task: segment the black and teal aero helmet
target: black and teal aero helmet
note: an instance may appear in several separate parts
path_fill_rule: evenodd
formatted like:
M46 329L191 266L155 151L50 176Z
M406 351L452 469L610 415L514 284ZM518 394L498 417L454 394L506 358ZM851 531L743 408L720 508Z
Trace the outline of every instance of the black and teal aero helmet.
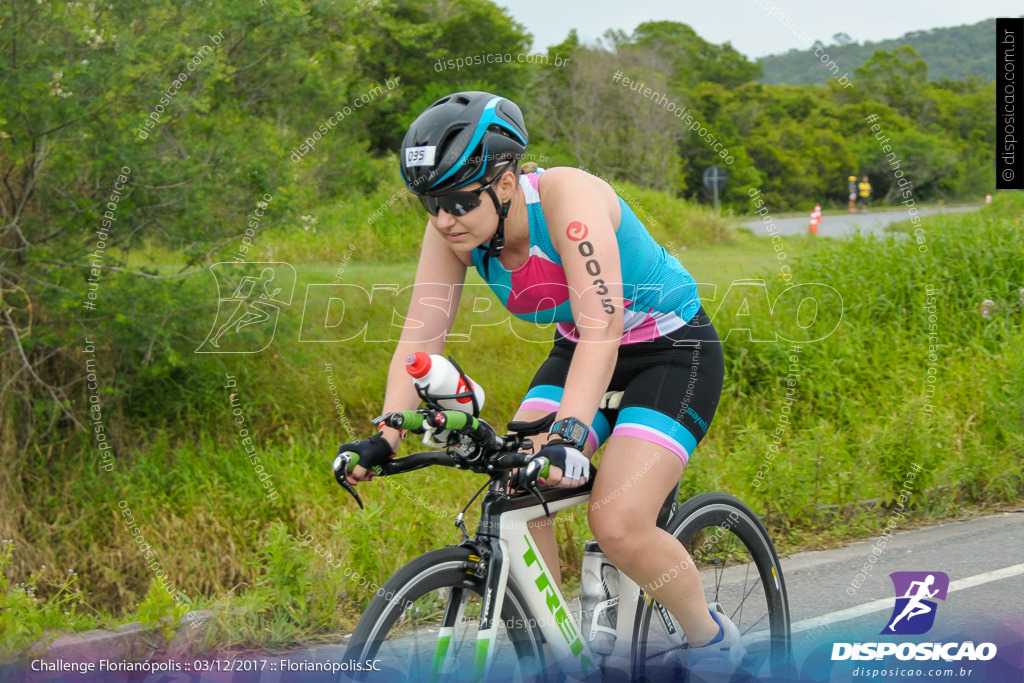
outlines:
M403 140L401 152L401 171L403 179L411 191L418 195L439 194L451 191L473 182L491 180L498 169L522 159L529 141L521 109L508 99L481 91L468 91L451 94L438 100L416 118Z

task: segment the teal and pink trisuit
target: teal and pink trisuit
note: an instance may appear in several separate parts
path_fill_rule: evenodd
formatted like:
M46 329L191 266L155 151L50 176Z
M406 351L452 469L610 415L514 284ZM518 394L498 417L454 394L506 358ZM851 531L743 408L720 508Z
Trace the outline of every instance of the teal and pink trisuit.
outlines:
M655 443L673 452L685 463L707 430L718 404L724 372L721 345L713 326L701 307L696 281L680 262L655 241L627 203L620 198L621 218L617 231L625 303L623 335L618 359L608 390L625 392L618 410L603 409L593 416L574 416L589 421L591 444L595 449L610 436L634 437ZM566 376L579 338L570 304L568 286L560 257L552 243L540 201L539 186L543 172L523 174L518 178L525 195L529 219L530 249L526 263L512 272L505 269L496 258L490 261L486 278L482 262L487 246L473 251L473 263L509 312L523 320L540 324L556 323L555 345L535 376L520 408L556 412L561 399Z

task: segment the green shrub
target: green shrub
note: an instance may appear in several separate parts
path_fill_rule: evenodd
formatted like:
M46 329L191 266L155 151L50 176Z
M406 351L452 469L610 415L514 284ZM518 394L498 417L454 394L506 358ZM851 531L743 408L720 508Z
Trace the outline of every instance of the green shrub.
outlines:
M54 569L47 573L45 565L30 573L24 582L12 582L7 578L16 544L7 538L0 542L0 662L26 654L41 656L48 646L62 631L89 628L95 624L95 620L87 611L78 583L78 574L71 568L57 580L53 578ZM43 595L37 595L42 582L44 586ZM44 583L43 576L50 578Z

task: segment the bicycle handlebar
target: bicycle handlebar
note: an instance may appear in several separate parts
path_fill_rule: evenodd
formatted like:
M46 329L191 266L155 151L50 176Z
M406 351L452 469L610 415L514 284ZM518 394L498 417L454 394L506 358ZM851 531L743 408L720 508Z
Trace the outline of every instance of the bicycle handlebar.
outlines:
M487 423L461 411L446 410L442 411L421 410L419 411L405 411L389 413L381 418L381 422L392 428L422 433L428 430L449 430L463 434L486 447L500 449L504 443L499 441L493 429Z
M548 474L549 462L547 458L521 452L522 448L532 448L532 442L524 436L535 432L515 432L499 437L488 423L461 411L421 409L388 413L374 421L393 428L418 433L440 430L448 434L447 450L416 453L400 458L394 458L374 468L374 472L381 476L391 476L435 465L466 469L499 477L513 470L519 470L509 483L513 488L525 490L535 495L547 510L547 506L539 492L537 479ZM345 476L359 463L359 454L347 451L337 454L333 467L336 480L363 508L363 503Z

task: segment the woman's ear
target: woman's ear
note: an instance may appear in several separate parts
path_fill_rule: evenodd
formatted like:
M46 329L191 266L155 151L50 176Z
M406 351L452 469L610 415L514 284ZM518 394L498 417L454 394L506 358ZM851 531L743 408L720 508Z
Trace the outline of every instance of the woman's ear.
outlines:
M507 202L514 197L518 184L518 179L516 174L510 170L503 173L497 184L499 200L503 203Z

